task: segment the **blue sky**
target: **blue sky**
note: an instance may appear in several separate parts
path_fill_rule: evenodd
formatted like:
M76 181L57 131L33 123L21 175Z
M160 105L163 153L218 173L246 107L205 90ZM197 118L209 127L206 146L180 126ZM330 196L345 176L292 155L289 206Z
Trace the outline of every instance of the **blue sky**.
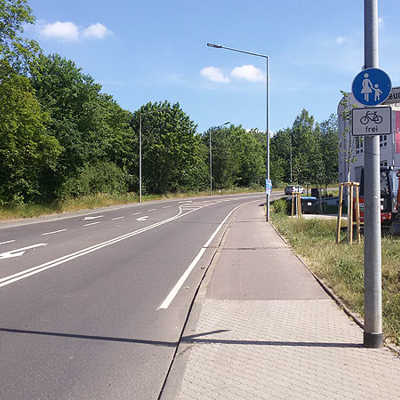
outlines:
M266 0L262 1L214 0L177 0L148 2L132 0L70 0L66 2L50 0L30 0L29 3L37 20L36 26L25 29L25 35L37 39L46 53L57 53L72 60L103 87L104 92L111 94L122 107L133 111L149 101L162 101L179 102L184 110L197 124L200 132L228 121L236 125L265 130L265 61L261 58L206 47L207 42L219 43L225 46L270 55L270 128L273 132L290 126L303 107L321 122L336 112L341 90L349 91L353 79L363 65L363 0ZM400 86L400 23L400 5L398 0L379 0L380 32L380 65L391 77L393 86Z

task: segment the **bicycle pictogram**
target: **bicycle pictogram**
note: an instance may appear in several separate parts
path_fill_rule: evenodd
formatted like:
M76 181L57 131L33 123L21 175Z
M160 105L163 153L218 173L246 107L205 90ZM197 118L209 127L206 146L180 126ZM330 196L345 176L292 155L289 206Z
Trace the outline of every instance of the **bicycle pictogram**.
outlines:
M383 118L381 115L377 115L377 111L367 111L365 115L364 116L360 118L360 123L364 125L366 125L370 122L377 123L375 124L380 124L383 122Z

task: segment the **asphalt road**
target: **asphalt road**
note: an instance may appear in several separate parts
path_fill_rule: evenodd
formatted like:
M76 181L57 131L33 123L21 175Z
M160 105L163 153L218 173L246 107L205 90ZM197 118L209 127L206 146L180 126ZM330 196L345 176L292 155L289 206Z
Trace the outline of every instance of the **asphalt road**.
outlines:
M240 204L251 201L263 202L266 196L246 194L182 200L164 201L106 209L62 217L45 218L28 223L2 224L0 234L0 400L68 399L141 399L148 400L157 399L174 355L195 292L225 228L228 215Z

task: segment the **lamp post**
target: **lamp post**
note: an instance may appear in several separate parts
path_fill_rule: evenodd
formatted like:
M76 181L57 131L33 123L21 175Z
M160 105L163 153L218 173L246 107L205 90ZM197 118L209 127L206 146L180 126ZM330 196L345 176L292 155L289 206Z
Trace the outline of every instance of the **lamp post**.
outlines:
M158 111L154 110L156 111L151 111L143 112L139 111L139 203L143 202L142 201L142 114L150 114ZM133 122L133 118L130 123L131 127L134 128Z
M213 178L212 169L212 129L210 129L209 134L209 161L210 179L210 194L212 195L213 186L212 183ZM216 129L219 129L224 126L228 124L230 124L230 122L228 121L223 124L216 127Z
M264 58L266 61L266 131L267 143L266 166L266 178L269 182L270 178L270 144L269 121L269 56L242 50L227 47L211 43L207 43L207 46L210 47L220 49L224 49L245 54ZM268 191L266 191L266 221L269 222L270 212L270 195Z

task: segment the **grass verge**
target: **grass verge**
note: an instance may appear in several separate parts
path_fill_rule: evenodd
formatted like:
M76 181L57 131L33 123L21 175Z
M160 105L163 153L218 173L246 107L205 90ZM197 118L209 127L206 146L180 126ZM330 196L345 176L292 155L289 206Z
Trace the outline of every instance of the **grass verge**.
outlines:
M12 207L0 207L0 220L23 218L29 218L47 215L57 214L76 211L84 209L93 209L115 205L119 205L138 202L139 198L136 193L114 194L109 194L100 193L78 198L73 198L48 204L25 204ZM156 200L160 200L201 196L209 196L211 192L200 192L190 191L192 192L170 193L159 195L152 194L142 196L142 202ZM234 188L214 191L212 195L221 195L259 192L265 190L261 187L253 188Z
M273 224L299 255L305 260L312 271L328 286L332 289L353 312L363 316L364 294L364 257L363 253L364 243L350 245L344 242L336 245L335 240L336 220L303 219L290 218L283 212L284 208L282 201L275 201L273 207L273 212L271 216ZM400 345L400 237L384 236L382 240L382 287L383 325L385 337L389 339L397 345Z

